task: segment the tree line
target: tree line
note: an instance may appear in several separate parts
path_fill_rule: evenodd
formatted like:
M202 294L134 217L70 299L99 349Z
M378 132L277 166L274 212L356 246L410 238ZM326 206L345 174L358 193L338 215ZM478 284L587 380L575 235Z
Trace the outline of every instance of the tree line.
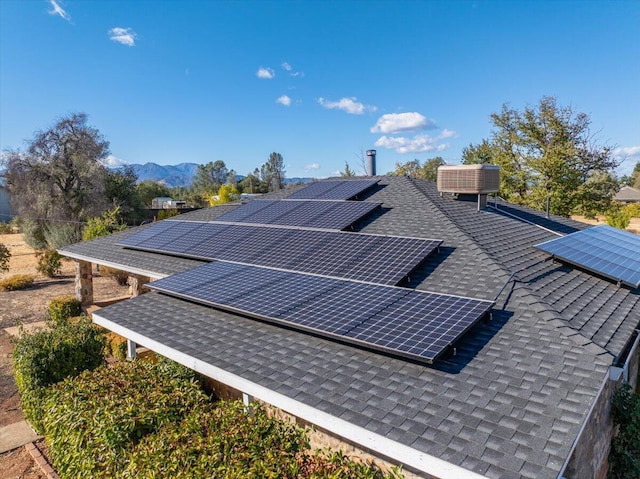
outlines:
M546 210L548 204L551 213L564 216L575 214L590 217L610 213L620 207L612 200L621 185L640 187L640 161L631 175L618 180L614 172L620 162L612 155L613 147L598 144L590 128L590 119L588 115L560 105L554 97L543 97L535 107L526 107L522 112L504 104L500 112L490 114L492 129L490 137L463 149L461 164L495 164L500 166L501 181L499 195L508 201L528 206L540 210ZM412 176L436 181L438 166L445 164L441 157L434 157L421 164L419 159L397 165L391 174Z
M198 166L193 183L188 187L170 188L151 181L138 182L137 174L130 165L115 169L106 168L105 161L110 154L109 143L98 129L88 124L88 116L84 113L74 113L60 119L48 129L37 131L27 144L26 151L10 150L3 152L0 164L5 185L9 191L12 207L20 221L27 242L36 249L57 248L81 240L83 227L92 219L102 217L119 224L138 224L146 218L153 198L163 196L183 199L193 206L205 206L223 198L230 199L242 192L263 193L283 188L285 179L284 160L281 154L273 152L264 164L238 182L234 171L228 169L223 161L217 161Z

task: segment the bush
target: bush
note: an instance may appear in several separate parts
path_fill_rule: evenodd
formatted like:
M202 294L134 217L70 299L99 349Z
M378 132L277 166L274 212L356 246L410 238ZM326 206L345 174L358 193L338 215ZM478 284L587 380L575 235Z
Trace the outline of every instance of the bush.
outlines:
M54 384L70 376L74 376L87 369L94 369L104 363L104 335L86 317L77 323L67 323L56 326L50 330L42 330L29 334L22 334L16 342L12 355L14 362L14 375L21 397L21 406L25 416L38 432L43 432L42 422L47 386Z
M221 401L215 406L211 404L188 416L179 424L168 423L157 432L142 439L130 456L129 463L123 475L130 478L145 477L165 478L184 477L192 478L211 477L244 478L262 478L266 477L289 478L297 477L300 470L297 455L308 447L308 441L302 429L294 425L269 416L259 405L252 405L252 413L248 415L241 401Z
M26 219L22 221L22 230L25 242L32 248L36 250L42 250L48 247L45 237L44 228L42 224L35 220Z
M628 384L624 384L614 395L612 406L614 424L619 427L617 435L613 438L609 457L610 469L609 477L613 479L634 478L640 478L640 394L634 394Z
M70 378L50 388L46 402L46 413L43 423L46 439L54 466L61 477L121 477L126 464L127 451L146 436L167 424L180 423L183 418L197 410L205 408L211 401L202 391L192 371L164 359L156 364L139 361L119 362L110 367L105 367Z
M113 332L108 332L106 336L105 354L110 355L119 360L123 360L126 359L127 351L127 339Z
M81 228L79 224L71 222L47 222L43 229L44 237L48 249L58 249L71 244L79 242L82 239Z
M0 223L0 234L10 234L14 233L13 227L12 227L11 223L1 222Z
M69 318L80 316L82 312L81 303L77 299L72 296L58 296L60 297L53 298L49 304L47 312L47 319L58 325L66 323Z
M98 217L89 219L86 225L83 229L82 236L82 240L85 241L114 233L114 232L121 231L127 228L126 224L122 224L119 219L120 213L120 207L118 206L113 209L104 212L101 218Z
M176 216L180 214L178 210L176 209L162 209L158 211L157 216L157 220L159 221Z
M38 259L37 270L40 273L50 278L53 278L61 272L62 260L62 256L55 250L44 250L46 251L35 253Z
M22 274L17 274L19 275L14 275L0 281L0 291L8 291L19 290L24 289L30 286L34 281L34 276Z
M9 263L11 255L11 254L6 246L2 243L0 243L0 272L9 270Z
M610 212L605 218L608 225L614 227L621 229L625 229L629 226L631 216L624 208L620 208Z

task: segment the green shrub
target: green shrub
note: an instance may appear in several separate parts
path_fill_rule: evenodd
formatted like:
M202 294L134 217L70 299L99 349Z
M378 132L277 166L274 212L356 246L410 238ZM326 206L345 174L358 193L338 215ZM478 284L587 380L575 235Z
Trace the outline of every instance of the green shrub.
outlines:
M48 389L46 412L43 423L47 443L55 468L61 477L121 477L122 471L126 466L127 451L131 450L134 444L166 424L178 423L194 411L205 407L211 401L202 391L192 371L164 359L156 364L139 361L118 362L111 366L84 373L77 377L68 379Z
M612 409L614 424L619 427L617 435L613 438L609 457L610 471L609 477L613 479L640 478L640 394L634 394L628 384L624 384L614 395Z
M40 273L50 278L53 278L61 272L62 260L62 256L55 250L44 250L46 251L36 253L38 259L37 270Z
M22 221L21 229L24 235L25 242L31 247L36 250L41 250L48 247L45 237L44 226L39 222L35 220L26 219Z
M14 233L13 227L12 227L11 223L1 222L0 223L0 234L10 234Z
M11 254L6 246L2 243L0 243L0 272L9 270L9 263L11 256Z
M126 359L127 351L127 339L113 332L108 332L106 336L105 354L110 355L119 360L123 360Z
M620 208L612 211L607 215L605 217L608 225L623 230L628 226L631 221L631 215L625 208Z
M241 401L220 401L216 407L211 404L189 415L180 424L168 423L156 433L144 437L130 455L128 466L123 477L186 478L218 477L235 478L297 478L300 471L297 455L308 447L308 440L303 430L295 425L271 417L258 405L252 405L252 413L248 415Z
M60 297L53 298L49 304L47 312L47 319L57 324L61 324L66 323L69 318L80 316L82 312L81 303L74 296L58 296Z
M79 242L82 239L81 228L79 224L71 222L47 222L43 228L44 238L49 249L58 249L71 244Z
M24 289L30 286L34 281L34 276L21 274L11 276L0 281L0 291L10 291Z
M118 205L114 209L106 211L103 213L101 218L99 217L89 219L86 225L83 229L82 236L82 240L85 241L111 234L118 231L121 231L127 228L126 224L121 223L119 218L121 213Z
M162 209L158 211L157 216L157 220L159 221L176 216L180 214L178 210L176 209Z
M25 416L37 431L43 432L41 421L44 413L44 400L48 386L56 383L70 376L74 376L87 369L94 369L104 363L103 349L104 345L103 333L94 326L86 317L75 323L65 323L48 330L42 330L29 334L22 334L15 344L12 355L14 362L14 375L21 397L21 406Z

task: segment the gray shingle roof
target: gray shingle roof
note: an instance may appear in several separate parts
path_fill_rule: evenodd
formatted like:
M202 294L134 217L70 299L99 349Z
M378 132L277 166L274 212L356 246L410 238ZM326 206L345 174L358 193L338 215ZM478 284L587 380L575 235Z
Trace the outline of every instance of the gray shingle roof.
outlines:
M531 246L555 235L505 213L510 213L565 233L585 226L562 218L547 218L526 208L502 204L499 210L476 211L476 204L439 196L432 183L396 177L384 178L366 199L383 202L383 209L355 228L364 232L444 239L442 250L412 274L409 287L492 300L500 292L491 321L479 323L456 344L456 355L447 354L431 368L153 293L105 308L99 314L130 330L300 402L426 453L489 477L557 477L614 357L620 353L640 319L639 291L629 290L569 267L543 261L545 255ZM115 247L117 236L69 246L63 251L144 268L158 267L166 274L201 263L175 258L167 257ZM219 211L188 213L214 218ZM520 270L513 281L507 283L512 274Z

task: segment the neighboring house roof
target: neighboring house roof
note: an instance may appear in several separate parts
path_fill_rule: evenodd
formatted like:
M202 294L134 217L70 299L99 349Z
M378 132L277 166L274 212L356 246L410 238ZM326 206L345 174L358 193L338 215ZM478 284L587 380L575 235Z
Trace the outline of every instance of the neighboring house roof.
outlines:
M571 267L545 260L546 255L532 246L538 243L588 226L580 223L502 202L484 211L476 211L476 204L440 195L432 182L384 176L377 187L360 199L384 203L381 209L354 225L361 232L444 239L439 253L431 256L411 275L407 287L497 301L490 321L480 322L456 344L456 355L446 354L431 367L387 356L151 292L101 310L102 320L145 346L157 349L262 399L268 396L278 408L307 412L307 421L317 417L349 439L396 459L401 456L412 469L427 472L439 460L488 477L512 477L549 478L558 476L611 364L621 355L640 322L640 296L638 289L631 290ZM202 262L125 249L115 243L140 230L131 230L61 249L65 255L161 277L194 267ZM183 214L179 220L213 220L235 206L224 206ZM283 197L288 191L264 197Z
M626 202L640 202L640 190L629 186L622 186L619 191L614 197L615 201Z

